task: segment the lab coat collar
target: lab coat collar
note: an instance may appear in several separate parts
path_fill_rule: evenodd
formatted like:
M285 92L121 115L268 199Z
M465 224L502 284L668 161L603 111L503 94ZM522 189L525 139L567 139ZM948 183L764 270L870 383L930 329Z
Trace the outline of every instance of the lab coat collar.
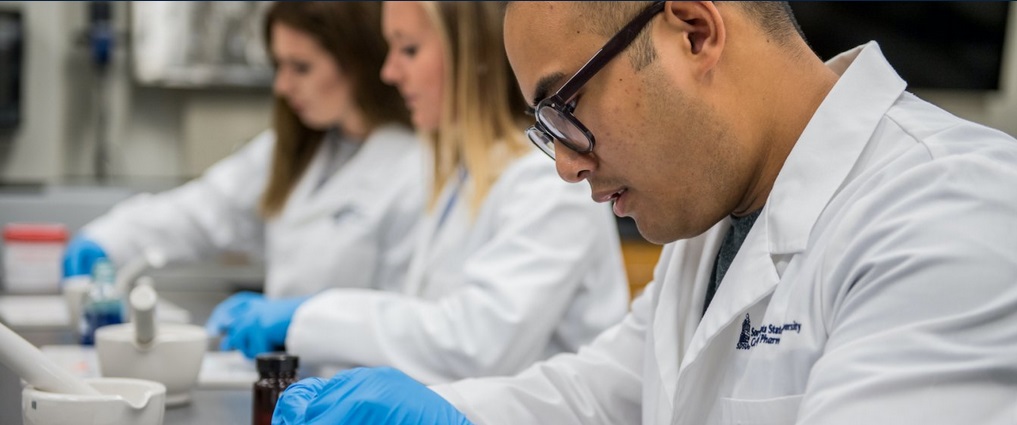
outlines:
M331 214L343 205L354 204L385 191L386 176L392 171L391 167L379 166L404 158L408 151L420 149L420 143L415 139L410 131L398 125L384 125L374 130L368 137L358 152L319 188L315 190L317 183L325 172L327 159L320 151L315 154L290 196L298 202L287 202L287 206L296 205L300 208L287 208L283 212L283 217L292 220L304 220L325 213ZM358 211L362 214L371 214L367 211Z
M792 254L804 251L807 247L810 233L820 214L842 185L883 116L904 91L906 84L886 61L877 43L873 41L840 54L827 62L827 66L842 76L817 110L793 148L778 176L767 201L768 207L763 218L769 230L767 238L769 250L772 255Z
M729 351L727 344L733 345L737 339L736 329L748 309L764 300L772 294L780 280L767 249L766 239L770 231L765 221L757 220L746 237L719 287L710 308L699 319L703 306L703 295L714 261L701 261L695 285L688 285L688 281L679 281L677 286L695 286L695 290L682 290L681 311L671 313L672 317L682 315L683 337L677 339L689 342L656 350L664 388L674 407L675 423L705 423L702 414L709 410L695 394L713 394L720 381L708 377L717 375L724 366L723 355ZM700 252L712 258L720 244L730 225L730 220L726 219L709 231L709 238L701 242L706 249ZM673 323L655 323L655 341L669 341L677 338L665 336L666 329L674 329ZM689 323L697 323L689 338ZM675 359L679 359L677 371L674 372ZM768 207L764 207L762 214L766 214Z
M356 186L371 192L379 190L378 185L387 185L387 179L370 178L366 179L362 176L375 176L381 173L387 174L392 171L386 167L380 167L379 164L391 163L405 156L406 152L421 149L421 143L411 136L411 132L407 129L398 125L389 125L379 126L368 136L360 150L346 165L350 172L343 173L333 180L337 183L342 184L349 180L356 180Z

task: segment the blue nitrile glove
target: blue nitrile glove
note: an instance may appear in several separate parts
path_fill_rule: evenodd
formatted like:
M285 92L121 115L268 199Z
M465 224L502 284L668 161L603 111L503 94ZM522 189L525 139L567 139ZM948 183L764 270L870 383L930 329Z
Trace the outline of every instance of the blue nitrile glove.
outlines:
M272 425L321 425L344 424L353 425L385 423L391 425L472 425L466 417L438 394L398 370L387 367L373 368L358 368L341 372L328 381L318 378L304 379L292 385L284 391L277 402L272 421Z
M238 317L249 309L249 303L253 300L264 299L263 295L258 293L244 291L235 294L226 299L215 307L205 325L207 333L211 336L219 336L225 334Z
M226 335L221 342L221 350L237 349L247 357L252 359L259 354L276 350L284 345L288 329L294 314L299 306L310 297L300 297L271 300L262 297L249 299L245 302L246 306L228 327Z
M80 234L78 234L69 242L64 253L63 262L63 278L82 275L91 275L93 265L100 259L108 257L105 251L94 241Z

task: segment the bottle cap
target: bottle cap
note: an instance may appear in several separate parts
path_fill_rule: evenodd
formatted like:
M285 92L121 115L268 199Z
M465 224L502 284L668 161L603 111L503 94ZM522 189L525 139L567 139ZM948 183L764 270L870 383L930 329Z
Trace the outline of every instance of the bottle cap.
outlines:
M291 355L284 352L272 352L256 355L256 363L258 372L262 375L274 374L293 373L297 370L299 363L299 357L295 355Z

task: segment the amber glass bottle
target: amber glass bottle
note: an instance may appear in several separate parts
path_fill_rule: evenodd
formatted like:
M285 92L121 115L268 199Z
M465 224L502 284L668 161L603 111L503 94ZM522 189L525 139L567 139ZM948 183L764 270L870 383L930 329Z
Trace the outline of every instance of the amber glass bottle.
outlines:
M253 384L253 425L270 425L277 400L283 391L291 384L297 381L298 357L280 352L259 354L256 358L256 363L259 376L259 380Z

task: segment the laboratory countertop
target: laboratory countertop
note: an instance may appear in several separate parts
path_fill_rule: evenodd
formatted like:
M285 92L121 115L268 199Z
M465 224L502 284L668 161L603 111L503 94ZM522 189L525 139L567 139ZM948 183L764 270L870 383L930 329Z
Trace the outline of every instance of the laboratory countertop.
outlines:
M252 394L250 390L207 390L197 389L192 395L193 399L189 405L167 408L164 418L163 425L219 425L250 425L252 421Z
M229 424L250 425L252 416L252 401L250 384L236 380L242 374L253 383L256 378L252 363L246 369L231 373L229 382L225 384L221 381L205 382L193 390L191 403L180 406L167 407L165 413L163 425L210 425ZM214 306L230 295L229 285L207 290L160 291L160 297L186 310L192 323L204 323ZM15 326L10 327L39 348L51 359L63 349L81 348L75 345L75 337L69 326ZM21 424L21 379L0 363L0 425L12 425ZM213 352L208 354L202 368L207 366L210 359L220 361L229 353ZM82 348L80 351L94 357L94 351ZM13 295L0 293L0 301ZM79 371L77 375L85 377L90 375ZM4 319L2 312L0 312L0 319ZM212 367L219 370L223 367Z
M163 425L250 425L252 421L252 401L251 390L231 389L195 389L192 393L192 399L190 403L185 405L166 408ZM0 383L4 387L0 392L4 398L0 411L0 424L8 424L13 425L22 423L20 401L20 388L16 387L13 393L7 390L11 381L16 385L20 385L17 378L0 364Z

